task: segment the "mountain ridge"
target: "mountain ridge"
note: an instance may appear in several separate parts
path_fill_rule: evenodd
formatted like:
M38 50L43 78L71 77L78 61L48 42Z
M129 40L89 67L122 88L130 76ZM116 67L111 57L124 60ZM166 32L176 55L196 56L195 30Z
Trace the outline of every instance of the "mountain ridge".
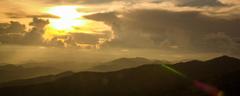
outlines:
M166 96L209 96L193 86L191 81L187 80L183 77L168 69L162 66L162 64L148 64L137 67L110 72L80 72L65 76L57 79L53 81L40 84L36 84L23 86L15 86L0 88L0 95L6 96L17 96L21 95L26 96L78 96L82 95L87 96L97 96L101 95L110 96L131 96L135 95L140 96L157 96L161 95ZM236 89L240 83L239 73L240 71L240 60L236 58L232 59L219 57L221 58L216 60L219 62L208 62L216 59L213 59L201 62L198 64L193 64L194 62L187 62L184 64L165 65L171 68L175 69L185 75L191 80L198 80L203 81L217 87L225 92L226 96L238 96L239 93ZM229 68L224 67L230 65L238 65L231 71L225 71ZM218 61L229 61L228 63L222 63ZM189 67L190 63L194 65ZM228 60L232 60L234 62L231 62ZM219 67L217 66L222 65Z
M144 65L147 64L170 64L170 62L161 60L155 60L149 59L142 57L136 57L134 58L121 58L117 59L107 62L100 64L89 69L89 71L104 72L117 71L122 69L131 68Z

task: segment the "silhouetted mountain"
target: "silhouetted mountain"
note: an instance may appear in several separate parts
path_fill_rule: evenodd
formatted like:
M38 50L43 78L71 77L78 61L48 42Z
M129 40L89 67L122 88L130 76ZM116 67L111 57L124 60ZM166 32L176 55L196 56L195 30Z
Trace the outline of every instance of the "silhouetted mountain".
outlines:
M37 62L31 62L20 65L27 68L38 67L50 67L66 71L75 71L73 72L85 71L91 67L95 65L95 63L77 62L65 61L67 62L58 62L51 61L47 62L39 62L41 63Z
M23 68L22 66L18 66L10 64L6 65L0 66L0 70L19 70Z
M239 59L233 57L227 56L221 56L207 61L209 63L218 63L222 64L229 63L238 63L239 61Z
M0 84L0 88L4 87L17 86L23 86L36 84L40 84L54 81L59 78L61 78L73 75L74 73L70 71L68 71L55 75L51 75L43 76L35 78L27 79L17 80L11 81L4 83Z
M14 65L10 65L10 64L8 65L0 66L0 83L9 81L13 80L22 79L31 78L41 76L52 74L55 74L60 72L62 71L54 68L46 67L40 67L26 68L22 66Z
M171 73L161 67L161 65L146 65L136 68L123 70L115 72L100 73L96 72L80 72L68 77L61 78L53 82L48 82L48 83L32 85L24 86L9 87L0 89L0 95L17 96L21 95L26 96L111 96L122 96L139 95L143 94L148 95L152 94L154 92L160 92L169 90L175 86L180 86L185 83L183 79L180 78L173 73Z
M233 72L239 70L240 70L240 64L239 59L238 59L231 57L226 56L222 56L206 61L198 61L196 60L188 62L182 63L178 63L173 66L176 69L181 71L190 76L194 78L208 78L212 76L213 75L219 74L223 74Z
M0 63L0 66L10 65L14 65L12 64L4 63Z
M105 72L111 71L115 71L123 69L136 67L139 66L146 64L169 64L169 62L165 61L156 60L152 60L140 57L135 57L137 58L122 58L114 60L109 62L103 63L97 66L93 66L95 67L89 69L90 71Z
M206 61L193 61L182 63L180 63L173 65L149 64L134 68L126 69L118 71L110 72L81 72L61 77L55 80L39 84L33 84L21 86L15 86L0 88L0 96L212 96L198 89L194 85L195 80L202 81L209 85L214 86L221 90L225 93L225 96L239 96L240 94L238 90L240 87L240 60L230 57L223 56L225 57L221 57ZM187 76L176 75L180 74L166 67L168 66L176 69Z
M0 66L8 65L12 65L10 64L4 63L0 63Z

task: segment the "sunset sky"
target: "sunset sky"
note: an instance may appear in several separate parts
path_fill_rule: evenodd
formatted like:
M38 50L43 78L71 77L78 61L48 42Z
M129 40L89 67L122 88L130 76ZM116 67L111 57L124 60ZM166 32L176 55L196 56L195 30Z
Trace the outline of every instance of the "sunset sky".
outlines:
M63 59L68 61L99 59L103 60L120 57L147 57L157 59L177 60L184 59L201 58L203 59L218 55L228 55L240 57L240 0L0 0L0 61L10 63L19 63L33 61L58 61Z

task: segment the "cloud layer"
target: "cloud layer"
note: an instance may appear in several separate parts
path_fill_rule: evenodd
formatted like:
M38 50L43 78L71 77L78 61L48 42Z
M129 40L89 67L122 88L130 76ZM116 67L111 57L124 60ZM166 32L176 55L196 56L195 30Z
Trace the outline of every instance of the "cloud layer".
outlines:
M8 44L25 45L39 45L43 44L43 40L42 36L44 33L44 28L48 23L49 25L49 21L41 19L35 18L33 18L33 20L29 25L33 27L29 30L27 30L25 25L18 22L11 21L10 23L2 23L0 26L0 40L1 44Z
M85 16L85 18L104 23L108 25L114 31L115 39L111 41L105 40L104 42L103 49L119 48L122 49L140 49L159 50L176 52L199 53L214 53L231 54L240 56L240 52L238 50L240 47L240 32L240 1L238 0L43 0L39 1L33 0L3 0L1 4L5 7L0 9L0 11L5 18L18 20L14 22L4 23L0 23L0 40L1 44L33 45L46 46L63 47L67 45L70 46L80 46L83 48L89 48L89 44L97 45L97 44L101 43L103 38L111 38L112 31L103 32L107 34L97 34L73 33L63 36L54 37L51 42L45 42L43 36L46 32L45 28L50 21L46 20L35 18L30 22L30 27L21 23L23 20L19 20L19 19L36 17L49 19L58 17L41 12L37 9L62 5L68 5L81 6L78 12L88 12L92 15ZM6 9L15 9L12 11L6 11ZM30 2L32 5L25 3L23 2ZM10 7L5 5L11 5Z
M112 26L118 37L107 45L106 46L114 47L127 48L156 48L162 50L182 51L195 52L214 52L230 54L239 54L237 49L240 47L238 42L240 34L239 33L240 28L238 27L240 24L240 18L229 19L206 15L201 12L195 11L178 12L170 11L155 9L139 9L136 10L120 13L115 12L101 13L93 15L87 17L91 19L102 21Z

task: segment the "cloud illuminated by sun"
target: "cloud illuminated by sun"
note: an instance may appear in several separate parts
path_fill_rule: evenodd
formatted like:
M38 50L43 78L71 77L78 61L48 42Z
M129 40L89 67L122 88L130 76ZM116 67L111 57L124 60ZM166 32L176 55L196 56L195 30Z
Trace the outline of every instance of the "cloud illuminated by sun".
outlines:
M78 6L54 6L56 7L51 7L44 10L46 13L60 17L58 18L53 18L49 19L50 21L50 23L46 28L44 36L43 36L46 41L50 41L54 39L59 40L65 44L63 45L67 45L65 41L67 41L66 40L62 38L58 38L58 37L69 36L74 33L79 33L97 35L105 35L109 37L103 38L97 38L99 43L97 45L93 45L84 43L75 42L76 46L82 46L86 47L86 45L93 46L99 46L99 44L103 44L106 41L112 40L114 37L114 35L112 29L108 26L101 22L90 20L83 17L85 15L87 15L87 13L80 12L78 11L80 7ZM111 32L110 34L108 33Z
M63 19L75 19L81 17L83 14L80 13L76 10L80 7L76 6L55 6L57 7L53 7L49 9L48 8L48 13L53 14L62 18Z
M55 6L57 7L52 7L46 10L47 12L47 13L58 16L59 17L61 18L57 19L51 19L51 23L50 26L58 30L68 31L72 31L73 26L82 26L87 23L83 20L79 20L83 15L84 14L77 11L78 7L79 6Z

